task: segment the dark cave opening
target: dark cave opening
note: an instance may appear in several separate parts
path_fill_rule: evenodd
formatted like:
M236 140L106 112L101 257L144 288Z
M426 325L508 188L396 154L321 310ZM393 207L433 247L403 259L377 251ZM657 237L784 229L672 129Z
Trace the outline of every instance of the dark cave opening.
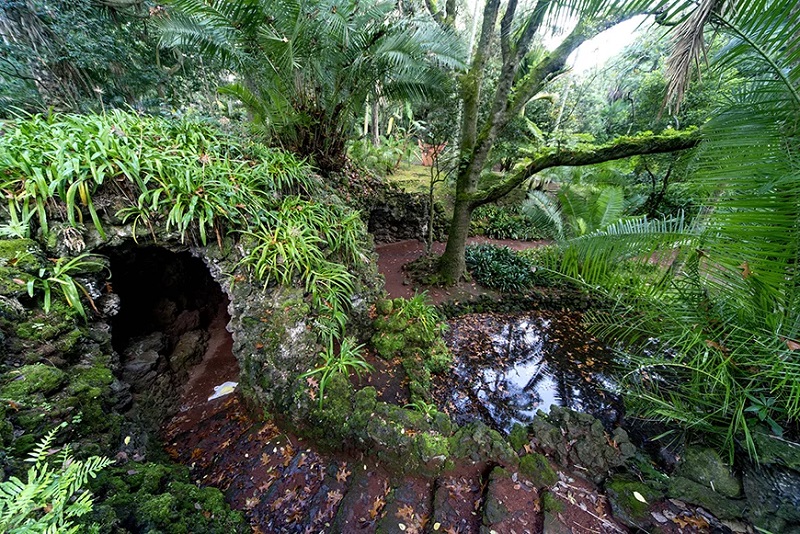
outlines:
M227 309L228 299L203 262L188 252L173 252L158 246L124 246L111 248L102 251L111 261L110 290L119 295L119 310L112 320L112 344L120 359L120 373L122 381L129 385L134 401L134 408L156 427L182 408L188 395L199 398L206 396L211 383L223 377L235 377L239 373L232 351L232 336L225 328L230 319Z

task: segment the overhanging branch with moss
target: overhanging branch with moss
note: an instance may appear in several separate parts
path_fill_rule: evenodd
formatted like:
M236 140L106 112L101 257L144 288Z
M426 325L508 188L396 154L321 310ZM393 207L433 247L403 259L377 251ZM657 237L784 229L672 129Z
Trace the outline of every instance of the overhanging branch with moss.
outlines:
M524 167L491 187L474 192L465 196L474 208L502 198L535 174L549 168L564 166L582 166L602 163L634 156L676 152L696 148L702 139L697 129L684 130L661 134L642 134L638 136L621 137L607 144L598 146L584 145L569 149L557 149L550 147L542 150Z

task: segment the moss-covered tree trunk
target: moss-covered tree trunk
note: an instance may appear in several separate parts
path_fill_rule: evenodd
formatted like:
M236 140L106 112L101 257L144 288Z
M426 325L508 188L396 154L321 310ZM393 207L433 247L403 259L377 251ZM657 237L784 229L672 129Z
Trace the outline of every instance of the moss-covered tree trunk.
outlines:
M450 225L446 249L440 260L440 275L445 283L454 284L462 277L466 269L465 262L465 250L473 208L470 202L463 200L457 200L454 207L454 213Z

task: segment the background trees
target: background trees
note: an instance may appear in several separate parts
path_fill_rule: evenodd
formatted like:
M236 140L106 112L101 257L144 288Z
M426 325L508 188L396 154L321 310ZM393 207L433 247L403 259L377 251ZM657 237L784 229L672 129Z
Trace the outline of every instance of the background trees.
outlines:
M253 121L271 135L274 140L300 154L311 156L319 169L326 173L341 169L344 165L345 147L357 117L361 116L368 101L379 97L412 98L424 95L443 83L445 72L439 67L458 67L462 62L462 50L457 40L427 17L406 18L399 14L394 3L385 1L361 3L344 0L284 0L277 2L241 0L174 0L176 11L162 23L163 45L186 49L201 49L206 56L221 60L236 74L234 83L222 89L241 100Z
M517 14L517 0L509 0L497 29L501 0L486 0L480 37L468 71L461 80L463 111L453 218L449 230L447 246L440 262L440 275L445 282L452 283L460 279L465 270L464 253L472 212L479 206L503 197L530 177L547 168L565 165L584 165L648 153L662 153L690 148L698 144L695 136L670 135L638 140L626 140L621 146L598 148L584 147L576 152L549 148L533 156L528 164L516 172L507 173L483 188L481 181L497 139L507 126L546 85L552 79L565 71L568 56L586 40L630 16L649 8L648 2L629 1L609 2L598 0L563 2L547 1L537 2L530 12ZM502 64L489 107L490 111L482 118L479 108L490 46L495 37L500 41ZM559 17L576 17L575 27L553 51L534 49L534 38L537 33L553 26Z
M131 106L143 110L176 109L187 103L209 107L207 99L210 82L201 66L189 56L160 53L157 47L158 36L151 22L163 13L163 8L152 6L143 0L5 0L0 3L0 115L4 115L16 108L28 111L38 111L51 107L57 110L101 110L107 107Z

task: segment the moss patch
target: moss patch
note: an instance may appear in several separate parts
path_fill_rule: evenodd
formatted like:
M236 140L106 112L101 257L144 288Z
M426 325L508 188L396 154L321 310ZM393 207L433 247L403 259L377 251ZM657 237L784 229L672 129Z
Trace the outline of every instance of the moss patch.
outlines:
M550 465L546 457L540 454L533 453L525 455L520 458L520 463L519 468L521 473L527 477L536 487L549 487L556 483L558 479L557 475Z
M52 366L40 364L27 365L7 374L12 379L0 388L0 397L24 404L30 401L32 396L39 394L46 395L52 393L64 384L66 380L66 376L64 372Z

